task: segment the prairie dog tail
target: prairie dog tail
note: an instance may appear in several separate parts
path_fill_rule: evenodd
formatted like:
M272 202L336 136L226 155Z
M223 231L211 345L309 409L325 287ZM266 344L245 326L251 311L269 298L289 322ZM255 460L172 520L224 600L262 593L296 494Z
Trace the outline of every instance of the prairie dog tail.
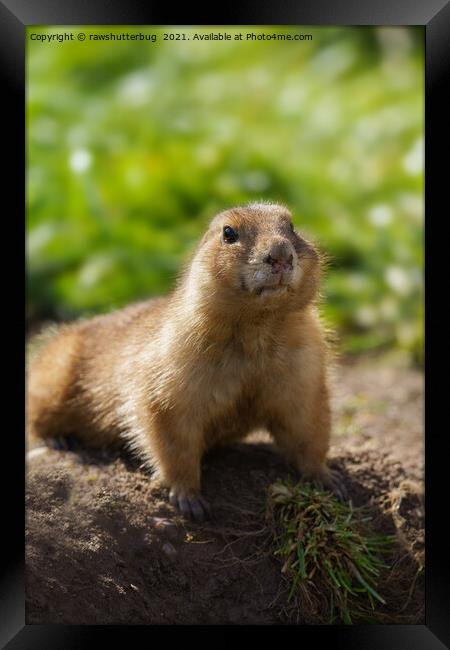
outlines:
M56 330L52 328L37 336L32 342L27 361L26 394L26 436L27 458L29 452L45 445L46 439L67 435L67 419L70 415L70 409L67 409L67 403L70 393L76 368L80 342L79 336L76 329L60 327Z

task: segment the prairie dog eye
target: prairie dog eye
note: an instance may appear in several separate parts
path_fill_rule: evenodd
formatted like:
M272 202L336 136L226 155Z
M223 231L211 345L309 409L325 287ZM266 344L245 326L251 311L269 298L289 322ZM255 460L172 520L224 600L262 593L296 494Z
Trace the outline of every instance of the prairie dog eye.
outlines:
M233 228L229 226L225 226L223 229L223 238L226 243L232 243L236 242L238 238L238 234Z

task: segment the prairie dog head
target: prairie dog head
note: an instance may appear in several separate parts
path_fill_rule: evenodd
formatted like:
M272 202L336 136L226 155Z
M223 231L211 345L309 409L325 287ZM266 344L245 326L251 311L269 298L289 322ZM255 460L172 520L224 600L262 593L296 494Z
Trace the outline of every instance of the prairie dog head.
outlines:
M294 229L290 212L282 205L260 203L231 209L218 214L212 221L199 245L194 260L195 271L202 275L204 289L209 289L216 295L232 295L235 301L265 308L286 306L291 309L297 309L306 305L314 298L318 288L320 272L319 255L313 245L307 241Z

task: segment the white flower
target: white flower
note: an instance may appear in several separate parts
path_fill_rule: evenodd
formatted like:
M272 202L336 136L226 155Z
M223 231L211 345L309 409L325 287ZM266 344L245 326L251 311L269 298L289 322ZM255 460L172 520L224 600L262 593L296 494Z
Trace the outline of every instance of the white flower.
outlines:
M88 260L80 270L79 272L78 279L80 286L87 288L93 286L104 277L112 270L114 265L112 260L108 257L104 255L99 255Z
M396 266L390 266L386 271L385 275L385 279L388 285L396 292L401 295L407 295L410 291L412 287L412 283L410 275L403 268Z
M88 170L90 166L92 161L92 157L89 151L85 149L77 149L71 154L69 162L70 168L76 173L82 173Z
M383 204L379 204L372 207L369 211L368 216L370 221L377 227L382 227L389 224L392 220L392 209L387 205Z
M154 81L149 70L139 70L141 71L134 72L121 79L121 80L118 86L118 96L120 101L127 105L131 105L137 107L145 105L152 95L154 87Z
M414 144L406 155L403 159L403 166L406 171L411 175L418 175L422 172L423 168L424 150L424 142L423 138L419 138Z
M55 233L55 224L44 222L30 231L27 238L27 251L30 256L33 256L40 253L43 248L51 241Z
M357 310L356 315L356 319L359 324L366 327L374 324L377 320L377 314L375 309L370 305L363 305Z

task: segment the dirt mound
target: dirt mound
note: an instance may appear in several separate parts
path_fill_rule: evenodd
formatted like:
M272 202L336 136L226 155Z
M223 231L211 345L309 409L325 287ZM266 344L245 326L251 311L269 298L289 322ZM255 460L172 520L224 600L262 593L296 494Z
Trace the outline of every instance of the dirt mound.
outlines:
M212 452L204 459L203 470L204 493L214 508L214 519L205 526L183 520L168 503L167 492L131 460L117 455L48 451L29 461L27 484L26 560L27 582L26 618L28 624L270 624L290 621L286 607L287 591L280 571L281 563L274 556L264 519L266 488L278 478L284 479L293 473L281 460L263 434L240 444ZM338 455L330 462L344 474L349 494L355 505L370 504L375 531L397 535L396 548L378 588L386 600L386 622L423 623L424 588L420 568L423 562L423 503L420 486L399 462L393 462L376 450L362 449Z

